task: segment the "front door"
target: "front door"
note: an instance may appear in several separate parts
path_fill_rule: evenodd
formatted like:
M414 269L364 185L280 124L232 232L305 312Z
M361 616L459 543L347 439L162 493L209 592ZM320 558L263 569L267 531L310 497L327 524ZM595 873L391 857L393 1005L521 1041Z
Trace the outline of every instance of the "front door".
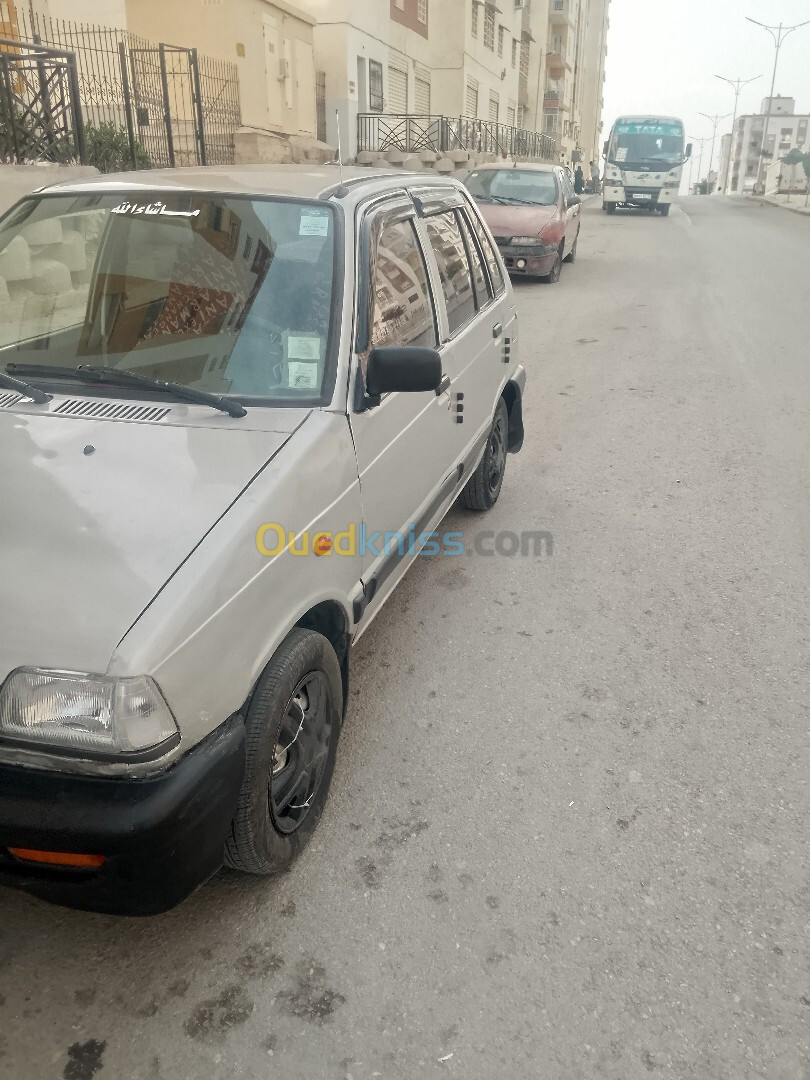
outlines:
M417 345L437 348L441 318L435 307L411 200L394 202L367 215L363 228L368 264L360 267L360 296L369 298L360 302L353 393L354 406L350 419L357 457L363 509L363 577L369 609L381 604L422 545L419 537L432 525L458 486L457 426L452 406L454 372L445 370L448 378L440 392L389 393L373 408L363 398L365 366L370 349L383 345Z

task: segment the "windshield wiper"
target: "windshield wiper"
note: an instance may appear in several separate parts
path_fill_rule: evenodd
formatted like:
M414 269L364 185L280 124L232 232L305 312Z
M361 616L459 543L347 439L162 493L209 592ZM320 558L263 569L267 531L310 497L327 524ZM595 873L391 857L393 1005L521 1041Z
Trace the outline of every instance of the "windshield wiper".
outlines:
M549 205L547 204L540 203L535 200L528 200L512 197L508 197L492 196L493 201L497 202L504 205L525 205L530 206Z
M0 386L16 391L38 404L45 404L52 399L52 395L49 394L7 374L0 372Z
M63 368L53 365L21 364L7 364L7 370L29 375L56 378L71 378L90 383L107 383L135 389L141 388L170 393L186 401L206 405L237 418L248 414L242 405L211 393L182 385L111 367L82 365L74 368Z

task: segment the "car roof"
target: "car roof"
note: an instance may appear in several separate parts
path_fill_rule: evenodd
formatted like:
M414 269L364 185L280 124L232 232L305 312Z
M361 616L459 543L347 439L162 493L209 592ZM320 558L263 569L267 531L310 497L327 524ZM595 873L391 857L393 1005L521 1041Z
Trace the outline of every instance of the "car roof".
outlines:
M515 168L539 172L551 172L562 167L558 164L552 163L533 163L513 162L508 164L503 163L488 163L475 167L472 171L476 172L487 171L503 171Z
M420 185L458 187L457 182L436 174L407 173L400 169L371 169L363 167L353 167L290 165L240 165L227 166L186 167L111 174L68 181L41 189L50 193L140 191L144 192L173 190L244 194L259 196L275 195L314 199L343 184L353 190L368 187L375 190L398 189Z

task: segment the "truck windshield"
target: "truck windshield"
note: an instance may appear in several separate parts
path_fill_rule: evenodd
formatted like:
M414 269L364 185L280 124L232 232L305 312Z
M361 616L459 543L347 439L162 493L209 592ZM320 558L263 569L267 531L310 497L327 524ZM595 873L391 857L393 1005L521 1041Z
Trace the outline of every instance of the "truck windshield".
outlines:
M683 164L684 146L684 132L682 126L677 124L635 123L618 123L614 129L608 152L608 161L628 169L646 166L671 167Z
M557 200L557 182L553 172L527 169L510 168L502 170L492 169L471 172L466 181L466 186L475 200L482 203L491 202L515 205L553 205Z
M23 363L47 365L47 373L30 379L54 381L54 369L102 366L258 404L311 404L321 398L330 343L335 254L333 209L323 204L273 198L253 199L193 193L139 193L45 196L24 202L0 224L0 371Z

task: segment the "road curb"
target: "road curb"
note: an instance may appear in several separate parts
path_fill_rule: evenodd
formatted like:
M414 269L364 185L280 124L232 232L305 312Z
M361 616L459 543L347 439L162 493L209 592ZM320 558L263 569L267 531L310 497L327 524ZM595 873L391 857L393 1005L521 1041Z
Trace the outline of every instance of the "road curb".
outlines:
M768 206L776 209L789 211L804 217L810 217L810 208L796 207L789 206L785 204L778 204L760 196L747 195L746 198L751 201L763 206Z

